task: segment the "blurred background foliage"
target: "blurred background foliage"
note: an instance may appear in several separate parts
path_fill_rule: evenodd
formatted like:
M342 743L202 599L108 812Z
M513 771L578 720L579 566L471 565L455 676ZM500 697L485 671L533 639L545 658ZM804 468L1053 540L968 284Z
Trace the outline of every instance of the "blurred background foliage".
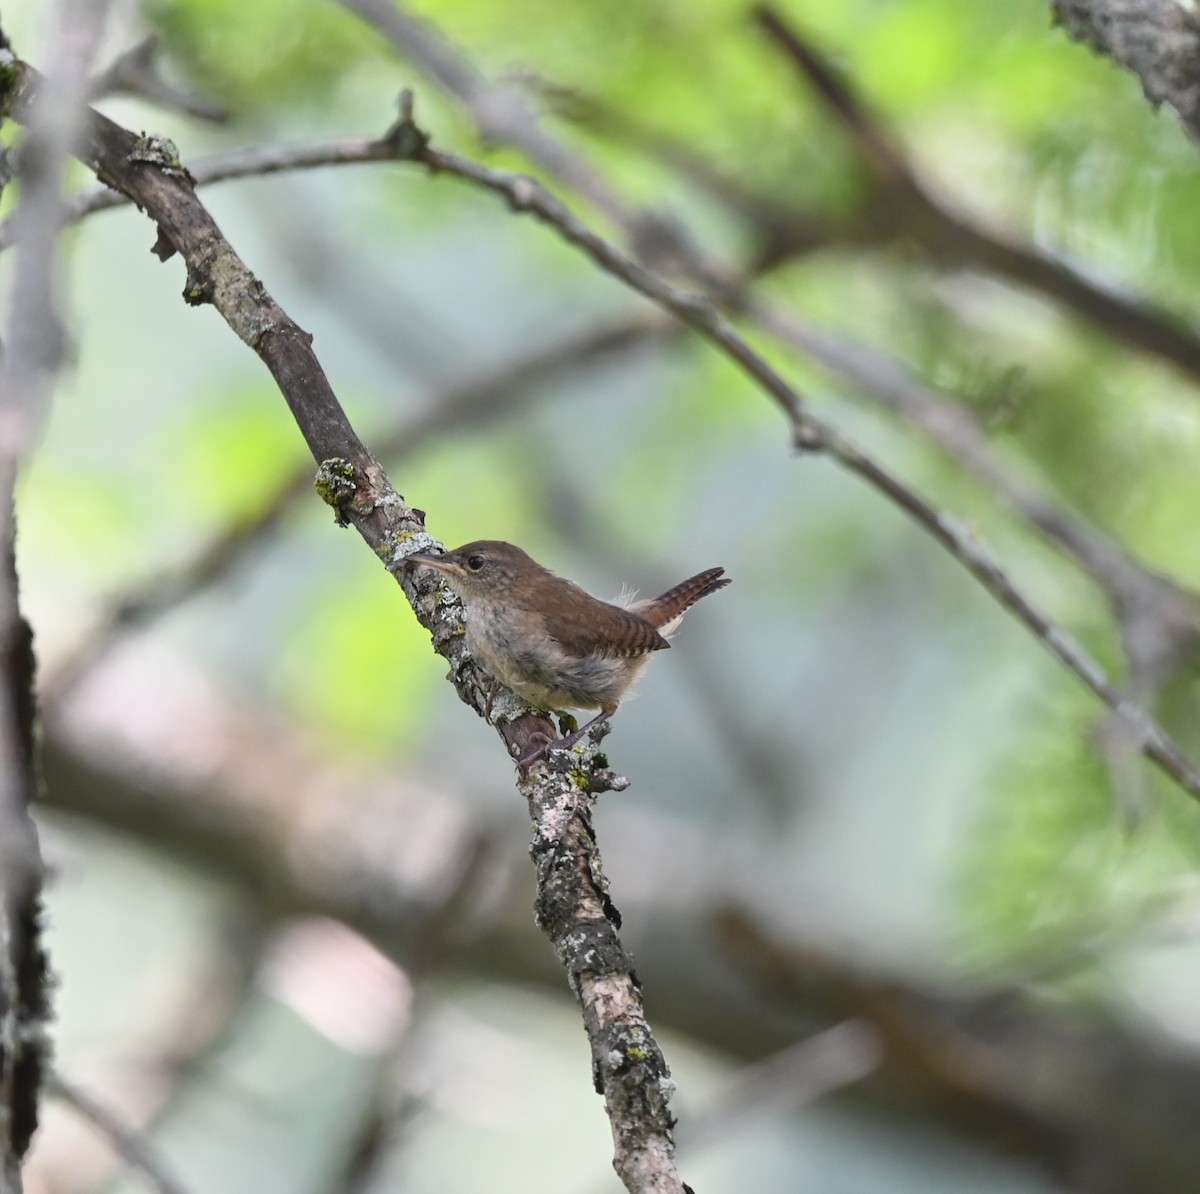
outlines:
M1131 831L1096 743L1101 707L929 537L828 461L792 454L779 416L738 371L693 337L658 338L558 369L484 416L452 421L389 464L394 482L446 543L505 537L594 592L657 591L697 568L724 563L736 585L703 607L616 722L608 753L634 786L601 802L599 833L652 1015L671 974L652 948L654 918L744 906L779 933L920 989L950 981L1030 985L1044 1001L1138 1025L1155 1047L1190 1059L1200 1037L1196 1003L1199 809L1149 770L1149 810ZM92 639L108 605L261 507L280 480L307 465L301 440L260 365L208 310L179 302L182 271L149 255L154 230L125 209L88 218L66 236L75 356L21 491L21 571L49 686L48 724L74 751L161 783L268 790L288 849L292 822L380 815L362 793L383 776L488 832L517 858L510 875L526 908L532 884L519 859L527 828L495 738L457 703L395 586L353 536L338 533L316 497L301 501L211 584L119 641L59 693L55 670ZM190 1190L471 1190L612 1190L605 1126L567 991L529 990L533 971L483 954L406 974L335 934L278 927L270 891L231 890L210 867L88 805L47 813L52 949L62 981L60 1067L115 1097L121 1086ZM1198 379L1083 322L1050 297L947 257L903 222L887 237L863 233L880 192L856 147L739 2L682 0L445 0L412 6L488 78L521 88L554 136L583 153L628 203L677 215L718 259L749 261L761 230L671 162L665 143L698 156L740 192L825 222L828 238L769 271L759 298L888 355L978 417L995 452L1069 511L1184 587L1200 585ZM950 0L790 1L783 10L854 84L946 208L1185 323L1198 318L1200 159L1170 114L1151 111L1132 79L1053 30L1045 0L969 6ZM647 307L543 228L453 180L380 163L226 182L202 193L233 245L304 328L368 445L441 403L450 388ZM405 85L438 146L539 174L512 146L482 145L465 111L348 8L312 0L154 0L115 5L108 53L156 32L166 74L229 107L217 126L118 95L99 102L117 121L174 137L186 162L230 147L381 135ZM1086 1188L1046 1164L959 1139L948 1125L843 1102L764 1112L688 1147L686 1129L748 1059L666 1022L689 1180L701 1191L1033 1191ZM1029 596L1123 679L1122 642L1102 591L1000 505L991 485L749 322L745 330L825 414L948 514L967 520ZM219 1029L149 1097L135 1071L190 1000L211 1010ZM389 1105L395 1138L359 1187L345 1175L357 1115ZM1182 659L1155 710L1198 757L1196 671ZM48 1130L43 1147L47 1190L102 1180ZM40 6L19 0L3 13L16 48L36 64ZM346 1021L381 1020L364 1040L312 1010L321 987ZM622 232L568 191L565 196L616 241ZM713 973L733 965L710 941Z

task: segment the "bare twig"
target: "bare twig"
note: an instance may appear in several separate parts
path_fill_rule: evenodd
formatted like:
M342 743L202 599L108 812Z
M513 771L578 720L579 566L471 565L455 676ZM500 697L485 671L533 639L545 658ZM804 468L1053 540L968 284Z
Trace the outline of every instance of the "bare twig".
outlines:
M449 173L501 196L514 211L526 213L557 231L603 269L671 312L734 361L785 413L796 449L824 453L861 478L904 511L946 549L1093 692L1129 724L1144 753L1194 798L1200 801L1200 773L1148 712L1124 697L1097 662L1020 591L970 527L942 513L823 420L815 418L800 395L764 357L753 349L706 298L674 287L643 268L596 233L556 197L529 176L492 169L458 155L432 150L409 116L394 129L392 137L410 147L412 157L435 172Z
M51 1074L47 1083L50 1093L70 1106L108 1139L117 1153L130 1167L144 1178L149 1186L160 1194L186 1194L185 1190L166 1169L146 1139L124 1123L103 1104L58 1074Z
M681 1148L690 1151L722 1140L754 1117L783 1110L793 1111L863 1080L878 1070L881 1058L880 1039L874 1028L861 1020L847 1020L790 1045L735 1073L716 1101L681 1134Z
M346 8L354 12L411 59L468 109L484 141L515 145L540 168L586 197L588 201L624 227L633 221L634 213L587 160L544 132L518 88L490 82L435 29L407 13L389 0L340 0Z
M93 100L113 93L136 96L165 109L178 111L197 119L213 123L226 123L232 115L227 107L195 91L170 82L161 72L159 64L159 43L157 35L148 36L115 59L89 86L89 95Z
M197 185L253 176L262 176L285 171L391 160L395 155L388 145L378 140L352 138L290 146L266 146L212 155L189 165L189 174ZM126 193L107 187L100 187L77 194L68 201L68 220L76 221L98 212L128 205L132 201ZM0 251L7 249L14 243L11 219L0 225Z

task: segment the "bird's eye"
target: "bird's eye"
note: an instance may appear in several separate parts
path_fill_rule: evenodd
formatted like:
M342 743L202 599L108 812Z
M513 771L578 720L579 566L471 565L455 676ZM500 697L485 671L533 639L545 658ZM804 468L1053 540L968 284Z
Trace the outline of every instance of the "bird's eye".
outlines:
M467 559L468 568L472 571L478 571L484 566L485 558L480 555L473 555Z

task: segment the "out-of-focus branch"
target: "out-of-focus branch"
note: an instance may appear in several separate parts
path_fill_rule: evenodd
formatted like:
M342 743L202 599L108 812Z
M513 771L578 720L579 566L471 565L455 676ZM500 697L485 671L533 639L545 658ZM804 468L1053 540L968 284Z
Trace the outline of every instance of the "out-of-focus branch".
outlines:
M133 1169L143 1176L157 1194L187 1194L183 1187L169 1173L146 1140L136 1131L125 1124L101 1102L58 1075L52 1075L48 1081L49 1092L70 1106L107 1138L119 1156Z
M160 48L157 35L150 35L116 58L89 86L89 98L96 99L113 94L136 96L164 109L178 111L193 118L212 123L226 123L231 115L229 109L216 101L193 90L171 82L163 74L159 66Z
M536 90L562 118L634 151L657 165L663 165L752 229L761 239L748 272L755 276L821 248L861 242L872 243L891 238L892 220L880 221L858 213L855 217L831 216L762 194L737 173L735 167L717 164L690 142L615 107L595 95L536 76L524 76L523 84Z
M1168 1049L1146 1023L1071 1011L1062 1000L1039 1002L1008 989L960 990L866 973L816 945L797 944L741 906L712 916L712 891L739 892L746 877L648 816L632 834L648 858L672 856L683 879L665 896L648 886L630 909L661 1022L728 1057L754 1060L777 1054L782 1069L806 1055L784 1053L822 1026L856 1020L867 1023L882 1048L878 1067L869 1068L869 1049L832 1057L839 1081L848 1081L857 1059L865 1073L845 1095L879 1112L927 1122L969 1139L1004 1144L1050 1170L1071 1160L1104 1155L1115 1172L1137 1174L1137 1194L1195 1194L1194 1126L1200 1116L1200 1058L1175 1041ZM439 892L451 858L467 857L480 815L447 792L405 788L393 772L361 776L350 800L342 767L322 768L244 710L230 711L256 761L266 748L281 763L268 774L250 761L188 779L150 758L107 764L51 735L46 758L50 808L110 828L265 901L275 916L331 916L367 936L406 969L424 954L425 926L445 899ZM528 930L528 909L518 852L498 857L488 887L497 897L442 936L437 956L424 955L433 970L561 990L561 976ZM773 1067L768 1066L754 1086L766 1095ZM714 958L714 932L724 952Z
M790 1045L739 1071L699 1121L689 1124L680 1145L687 1150L708 1146L736 1132L746 1121L767 1113L793 1111L868 1078L879 1069L881 1055L879 1036L871 1026L861 1020L847 1020Z
M1200 75L1195 67L1200 53L1200 18L1192 5L1173 0L1049 0L1056 21L1065 28L1068 34L1137 76L1147 100L1155 106L1166 103L1174 110L1191 137L1200 143Z
M484 141L516 146L541 169L580 194L620 225L629 226L636 214L582 155L577 154L545 131L517 88L489 81L436 30L388 0L341 0L343 5L363 19L466 107Z
M427 998L422 1000L422 980L440 972L452 959L455 944L465 935L503 850L499 837L484 830L467 839L450 866L451 883L420 920L406 974L415 996L409 1013L378 1066L370 1096L363 1102L357 1124L327 1185L328 1194L365 1194L378 1184L380 1172L389 1157L396 1153L402 1134L419 1112L424 1102L412 1088L412 1057L414 1045L419 1041Z
M891 208L891 233L912 235L936 261L979 268L1047 296L1122 343L1171 362L1191 378L1200 380L1200 334L1177 316L1097 284L1063 262L982 226L948 207L927 184L884 124L817 48L774 8L764 5L754 9L757 22L782 49L805 82L846 129ZM1196 28L1195 16L1170 0L1157 0L1147 7L1176 10L1179 20ZM1062 3L1058 8L1112 8L1113 4ZM1116 7L1137 8L1143 5L1118 3ZM1194 94L1200 97L1200 83L1193 82ZM1193 32L1193 52L1198 40Z
M354 431L311 348L311 338L294 323L239 258L197 196L173 145L157 137L138 137L99 114L88 111L82 157L105 182L127 193L158 225L157 255L165 261L178 252L189 269L184 298L192 304L210 303L268 366L317 462L319 490L342 524L353 524L400 583L422 624L431 631L436 650L451 662L451 677L462 699L480 711L493 710L494 687L464 650L461 607L428 572L403 567L409 554L441 546L424 530L423 514L408 507ZM550 761L522 771L518 785L527 802L534 828L533 854L538 876L537 920L553 944L577 996L591 1043L596 1089L603 1094L614 1137L614 1165L630 1192L685 1194L675 1166L668 1069L647 1022L631 959L618 938L619 917L608 896L590 816L597 794L624 785L593 745L558 769ZM29 66L13 59L0 79L0 112L25 121L36 115L44 85ZM554 733L546 718L520 702L509 708L512 720L493 719L511 752L525 754L532 736ZM424 135L409 122L401 122L392 136L398 156L416 156L424 151Z
M866 974L819 949L786 940L744 908L729 907L717 915L715 928L741 973L752 979L770 1005L824 1018L851 1015L876 1030L881 1056L877 1084L855 1088L884 1096L910 1113L934 1114L959 1131L984 1135L992 1144L1034 1155L1068 1188L1106 1194L1188 1194L1196 1187L1195 1159L1165 1143L1178 1126L1179 1100L1193 1104L1185 1073L1199 1063L1195 1051L1160 1050L1165 1067L1156 1085L1134 1091L1129 1051L1130 1030L1100 1017L1069 1019L1056 1017L1019 989L987 989L975 992L917 986Z
M760 304L752 304L747 315L781 341L793 345L871 401L931 439L1015 513L1075 561L1106 593L1122 623L1133 617L1152 619L1162 634L1182 645L1182 641L1200 632L1200 597L1132 558L1120 544L1072 516L1004 461L970 411L959 401L927 385L882 352L808 324L795 317Z
M707 289L721 293L733 280L713 261L703 256L683 225L667 213L633 206L617 193L585 157L545 131L518 84L488 80L473 65L467 56L438 30L408 14L396 0L341 0L343 5L363 18L439 87L462 103L483 142L516 147L549 178L579 194L620 228L635 258L662 273L680 273L700 280Z
M56 73L25 139L15 153L15 172L22 189L13 221L18 245L7 306L9 312L0 372L0 1188L8 1194L20 1194L21 1165L38 1124L40 1094L48 1058L49 972L42 939L41 906L43 867L37 833L30 812L39 790L39 761L35 688L36 662L31 628L21 613L16 555L15 485L42 425L53 383L66 355L66 329L59 303L58 237L63 223L62 191L70 152L78 133L84 81L107 18L107 0L64 0L49 10L47 51ZM16 58L0 29L0 72L11 71ZM0 189L9 180L12 163L6 153L0 172Z

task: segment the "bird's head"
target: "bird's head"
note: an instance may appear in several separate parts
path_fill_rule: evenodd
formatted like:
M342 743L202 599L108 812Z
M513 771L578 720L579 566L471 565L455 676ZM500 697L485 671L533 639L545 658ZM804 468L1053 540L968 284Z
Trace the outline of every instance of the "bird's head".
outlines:
M472 542L439 556L422 553L408 557L408 563L435 569L441 573L446 583L467 602L476 597L502 594L544 570L521 549L504 541L482 540Z

